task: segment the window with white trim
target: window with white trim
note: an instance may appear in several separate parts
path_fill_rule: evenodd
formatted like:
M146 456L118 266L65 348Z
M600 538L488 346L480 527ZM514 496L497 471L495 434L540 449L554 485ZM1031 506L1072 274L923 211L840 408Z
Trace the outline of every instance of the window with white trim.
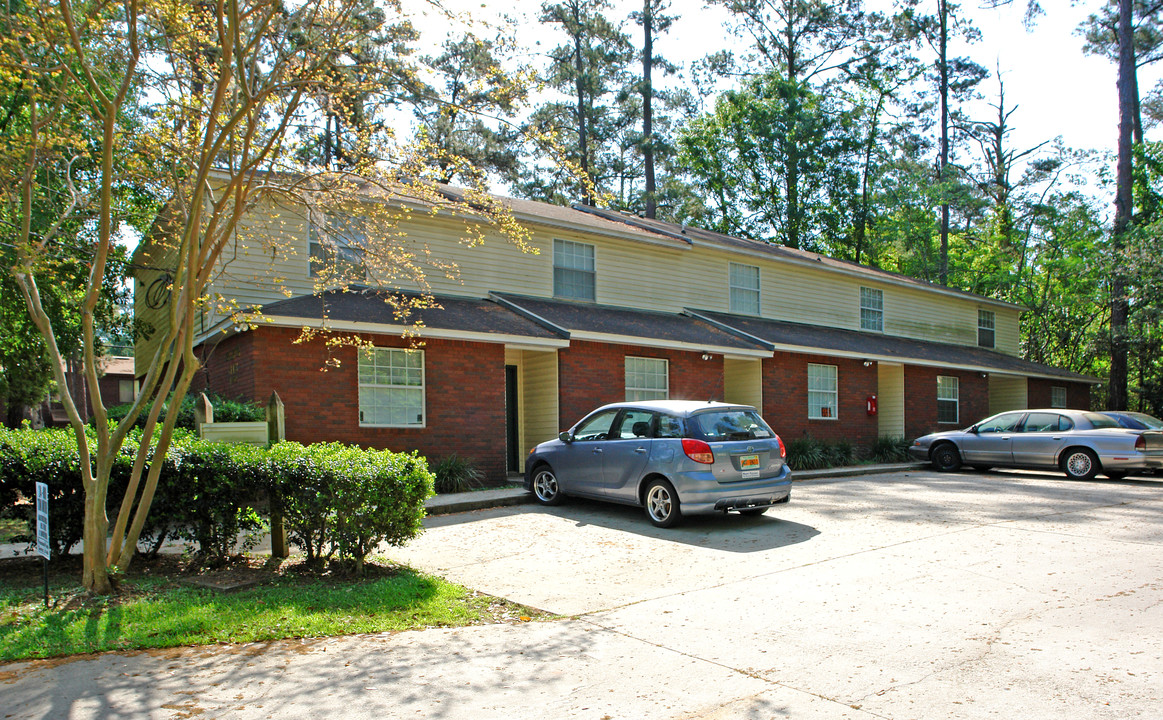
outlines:
M884 331L883 291L878 289L860 287L860 315L861 329L880 332Z
M1064 386L1051 386L1051 395L1050 406L1053 408L1067 408L1067 388Z
M553 261L553 288L554 296L560 298L594 301L596 297L595 249L591 244L555 239Z
M120 403L129 403L133 402L136 396L136 381L129 379L122 379L118 381L118 395Z
M360 348L358 368L360 426L408 427L421 427L425 425L425 395L424 350L384 348Z
M327 216L324 228L312 222L309 226L309 271L311 278L324 277L341 282L363 282L367 276L365 249L367 242L364 219L350 216Z
M837 365L808 364L808 415L810 419L836 419L838 415L838 376Z
M959 419L959 378L952 376L937 376L937 423L957 423Z
M978 314L978 345L981 347L991 348L995 347L995 313L991 311L979 309Z
M730 262L729 267L729 292L730 312L751 315L760 315L760 267Z
M627 401L636 401L662 399L667 399L669 390L668 379L668 360L664 359L627 356L625 360L625 389Z

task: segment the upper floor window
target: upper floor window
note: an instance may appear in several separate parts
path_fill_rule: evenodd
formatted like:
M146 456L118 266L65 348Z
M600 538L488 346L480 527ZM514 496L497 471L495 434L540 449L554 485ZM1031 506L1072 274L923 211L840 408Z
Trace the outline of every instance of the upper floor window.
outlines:
M808 364L808 411L810 419L834 419L838 417L837 408L838 389L837 366L833 365L813 364Z
M982 347L991 348L995 347L995 313L991 311L978 309L978 345Z
M596 300L595 266L595 248L591 244L555 239L553 261L554 297L592 301Z
M625 384L627 401L635 401L661 399L668 399L668 363L667 359L646 358L627 356L625 360Z
M1051 386L1051 394L1050 407L1055 408L1067 408L1067 388L1064 386Z
M731 262L729 266L729 282L730 312L742 314L755 315L760 315L760 271L759 267L735 263Z
M324 228L312 222L309 227L309 268L311 277L321 277L342 282L363 282L367 276L364 251L367 241L363 219L349 216L345 217L327 216Z
M390 426L414 426L421 427L425 425L425 401L424 350L381 348L360 349L358 368L359 414L361 425Z
M883 332L884 328L883 307L883 291L878 289L860 287L860 311L861 329Z
M959 378L952 376L937 376L937 423L957 423L959 419Z

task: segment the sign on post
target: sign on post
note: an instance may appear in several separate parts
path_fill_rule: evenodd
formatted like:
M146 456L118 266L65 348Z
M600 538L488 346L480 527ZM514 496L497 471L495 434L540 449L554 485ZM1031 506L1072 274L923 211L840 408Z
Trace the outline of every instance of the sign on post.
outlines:
M49 538L48 489L47 484L40 482L36 482L36 508L37 522L36 533L37 537L36 548L37 554L43 557L44 595L45 608L49 606L48 581L48 562L51 558L51 548Z
M47 560L51 559L51 550L49 536L48 491L47 483L36 482L36 506L37 526L36 535L37 539L36 546L36 553Z

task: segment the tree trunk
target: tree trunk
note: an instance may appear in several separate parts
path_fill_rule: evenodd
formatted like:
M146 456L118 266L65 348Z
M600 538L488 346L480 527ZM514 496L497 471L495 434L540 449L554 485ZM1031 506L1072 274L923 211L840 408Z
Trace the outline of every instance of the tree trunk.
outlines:
M572 6L575 31L574 39L574 50L576 105L578 140L580 159L580 168L584 185L583 192L582 204L589 206L595 206L594 189L589 167L588 144L588 114L586 108L585 69L582 50L580 7L577 3Z
M1128 359L1127 332L1129 309L1127 294L1127 279L1122 267L1122 255L1127 235L1132 227L1133 199L1133 142L1136 123L1134 115L1137 104L1135 93L1136 74L1132 17L1133 0L1120 0L1118 28L1119 52L1118 80L1119 124L1115 211L1112 244L1116 262L1111 285L1111 312L1110 325L1111 347L1110 372L1107 407L1112 410L1124 410L1127 406L1127 389Z
M948 128L949 124L948 103L949 88L947 54L947 0L939 0L938 7L940 23L939 54L939 84L941 125L940 154L938 165L938 181L942 194L940 236L939 283L943 286L948 285L948 245L949 223L949 206L944 185L946 178L946 169L949 158Z
M643 154L645 179L644 208L644 217L654 219L656 215L654 152L654 140L652 126L652 101L653 27L652 0L643 0L643 20L644 36L642 93L643 101Z

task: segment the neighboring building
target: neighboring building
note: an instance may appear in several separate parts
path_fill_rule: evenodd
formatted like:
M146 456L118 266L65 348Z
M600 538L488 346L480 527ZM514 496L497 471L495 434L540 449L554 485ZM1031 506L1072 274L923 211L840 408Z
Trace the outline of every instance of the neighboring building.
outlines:
M417 310L419 347L374 288L315 294L312 258L324 254L302 214L288 208L251 221L229 253L212 292L262 310L263 319L247 330L221 315L205 314L197 341L206 364L199 383L220 394L265 402L273 390L285 401L287 439L303 442L335 440L438 457L454 452L472 459L495 480L520 469L529 448L567 428L598 404L635 398L719 399L755 405L784 438L813 437L869 446L878 436L917 436L938 429L964 426L990 413L1030 405L1088 408L1091 378L1018 358L1021 307L810 253L588 207L570 208L506 199L518 219L532 230L533 255L497 237L476 248L459 242L461 225L436 214L414 213L404 223L411 248L458 264L459 279L435 271L428 277L440 308ZM138 319L157 328L165 320L165 275L158 270L138 270L135 301ZM293 344L303 326L319 326L325 313L330 329L360 335L375 347L369 352L329 347L321 340ZM139 250L138 265L166 268L166 256L146 243ZM140 341L136 357L152 357L149 337ZM277 237L282 250L271 252L263 236ZM359 247L351 247L344 257L359 266ZM340 367L321 371L334 358Z

